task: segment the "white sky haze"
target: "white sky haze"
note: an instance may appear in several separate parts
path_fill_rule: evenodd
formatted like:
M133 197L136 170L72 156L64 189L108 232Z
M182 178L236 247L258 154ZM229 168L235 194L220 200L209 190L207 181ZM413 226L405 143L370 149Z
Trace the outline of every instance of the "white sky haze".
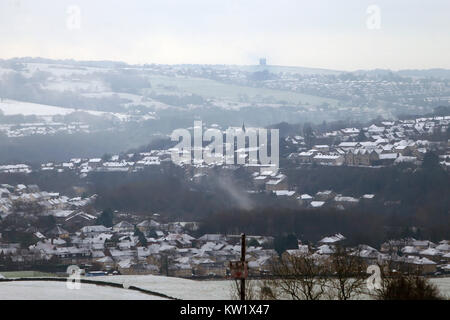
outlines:
M381 0L377 1L355 0L317 0L313 1L291 0L266 1L260 0L129 0L125 1L115 0L0 0L0 58L6 58L30 56L62 59L69 58L80 60L118 60L131 63L204 64L257 64L259 57L267 57L268 64L325 68L343 70L386 68L395 69L450 68L450 0ZM379 9L379 14L367 11L369 5Z

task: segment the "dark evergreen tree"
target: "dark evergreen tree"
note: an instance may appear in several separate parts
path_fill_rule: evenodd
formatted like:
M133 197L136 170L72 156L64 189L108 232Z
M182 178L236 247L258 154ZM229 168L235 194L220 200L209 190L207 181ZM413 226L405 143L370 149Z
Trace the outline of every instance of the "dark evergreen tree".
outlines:
M425 169L431 170L436 169L440 167L439 161L439 157L433 152L430 151L426 153L423 160L422 167Z
M113 222L114 214L112 210L113 209L107 208L109 209L105 209L98 218L96 222L97 225L102 225L106 227L111 227L113 226Z
M280 255L287 250L292 249L298 249L298 241L297 237L293 234L288 234L290 235L286 235L275 237L274 242L274 248L277 252Z
M367 141L367 137L365 135L363 130L361 129L357 137L357 142L362 142Z
M139 241L142 246L147 246L147 240L144 234L136 227L135 226L135 230L134 235L138 237Z

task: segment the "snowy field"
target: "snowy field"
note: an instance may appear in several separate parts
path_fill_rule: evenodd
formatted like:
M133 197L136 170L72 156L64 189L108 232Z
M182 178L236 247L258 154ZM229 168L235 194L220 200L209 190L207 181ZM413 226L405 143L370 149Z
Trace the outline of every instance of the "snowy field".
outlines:
M447 278L434 278L429 280L436 285L440 291L442 295L448 299L450 299L450 277L445 277Z
M110 89L103 82L95 80L86 81L78 80L63 80L59 78L55 80L49 80L47 84L42 87L49 90L61 91L59 92L70 91L74 92L81 91L96 92L100 91L104 91Z
M26 116L31 115L42 116L65 115L69 114L75 111L74 109L64 108L46 105L31 103L4 99L0 104L0 110L2 110L5 115L16 115L21 114Z
M21 114L25 116L33 115L40 116L48 116L63 115L67 115L74 112L79 111L85 112L97 116L113 116L122 121L128 121L129 116L119 113L114 113L81 109L78 110L69 108L65 108L40 104L5 99L0 102L0 110L6 115L17 115ZM147 117L153 119L153 116L149 116Z
M95 277L94 280L105 281L130 285L160 293L176 298L186 300L230 300L231 296L232 281L198 281L186 279L160 276L146 275L141 275L137 276L113 276Z
M28 282L0 282L0 300L5 299L38 299L43 300L47 299L72 300L81 299L92 300L124 300L128 299L141 300L159 300L163 298L146 294L135 291L118 288L98 286L90 284L81 284L81 290L68 290L65 282ZM163 294L176 298L186 300L231 300L233 281L199 281L177 278L147 275L141 276L110 276L87 278L91 280L110 282L124 284L130 286L134 286ZM431 279L431 282L437 285L442 295L448 299L450 298L450 277L446 278L437 278ZM358 298L361 299L371 299L365 295Z
M147 275L141 276L116 276L96 277L95 280L105 281L131 285L141 288L165 294L169 296L185 300L230 300L231 298L233 281L199 281L177 278ZM450 277L447 278L438 278L430 279L432 283L437 285L442 295L450 299ZM360 297L362 299L371 299L365 295Z
M109 287L82 283L80 290L72 290L68 289L65 282L28 281L22 282L0 282L0 300L86 300L165 300L165 299L131 290Z
M89 75L87 74L106 72L111 69L105 68L78 66L67 65L55 63L56 64L40 63L25 63L27 70L25 73L26 75L30 76L36 72L39 71L49 72L58 77L64 77L78 75Z

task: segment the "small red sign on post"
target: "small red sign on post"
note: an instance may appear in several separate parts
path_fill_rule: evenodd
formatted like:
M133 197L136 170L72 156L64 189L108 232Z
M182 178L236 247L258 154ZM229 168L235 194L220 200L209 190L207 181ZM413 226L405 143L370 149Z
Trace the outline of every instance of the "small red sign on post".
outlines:
M246 279L248 276L248 266L247 262L239 261L231 261L230 264L230 269L231 277L235 279Z

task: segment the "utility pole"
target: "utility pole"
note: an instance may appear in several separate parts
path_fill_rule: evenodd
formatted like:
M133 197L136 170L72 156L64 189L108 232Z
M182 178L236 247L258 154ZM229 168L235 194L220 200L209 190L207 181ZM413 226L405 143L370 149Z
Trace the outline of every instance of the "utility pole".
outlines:
M241 258L242 266L245 266L246 250L246 238L245 234L242 234L241 237ZM243 277L241 278L241 282L240 291L241 301L245 301L246 300L245 293L245 277Z
M240 286L238 290L239 292L241 302L246 300L245 287L245 281L248 276L248 267L246 261L246 238L245 234L241 234L241 259L237 261L230 261L230 268L231 278L236 281L240 280Z

